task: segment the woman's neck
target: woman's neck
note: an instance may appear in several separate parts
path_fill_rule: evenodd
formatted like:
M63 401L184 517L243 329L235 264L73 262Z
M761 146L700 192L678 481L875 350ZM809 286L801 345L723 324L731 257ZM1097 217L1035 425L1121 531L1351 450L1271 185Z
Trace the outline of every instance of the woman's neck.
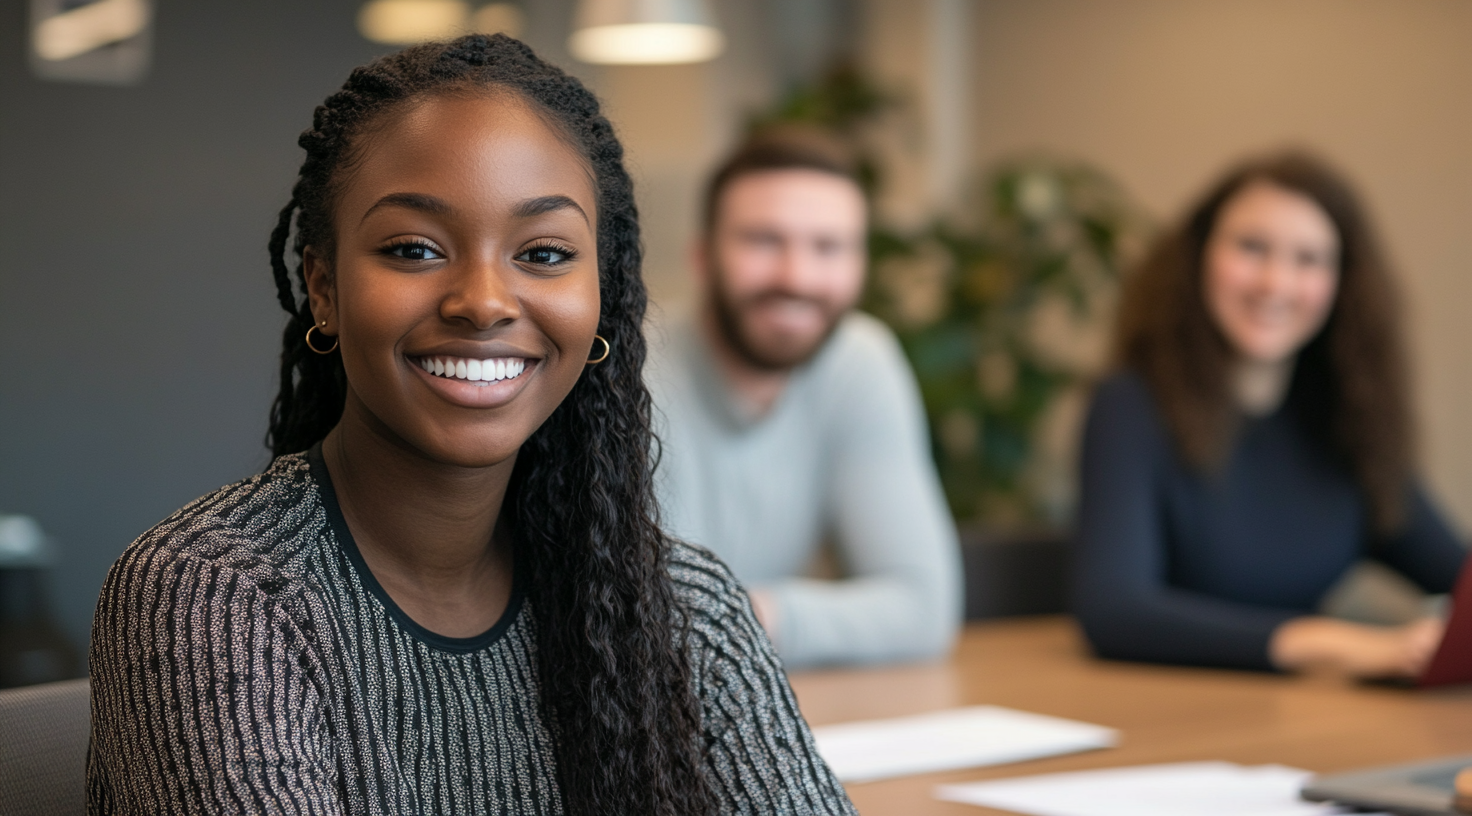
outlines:
M487 468L463 468L430 461L346 414L344 420L323 440L323 454L344 518L367 566L392 599L416 622L433 632L452 637L474 636L492 627L510 601L513 559L510 543L498 521L515 459Z
M1250 416L1266 416L1276 411L1285 399L1296 361L1294 357L1269 362L1265 361L1239 359L1232 368L1231 391L1237 407Z

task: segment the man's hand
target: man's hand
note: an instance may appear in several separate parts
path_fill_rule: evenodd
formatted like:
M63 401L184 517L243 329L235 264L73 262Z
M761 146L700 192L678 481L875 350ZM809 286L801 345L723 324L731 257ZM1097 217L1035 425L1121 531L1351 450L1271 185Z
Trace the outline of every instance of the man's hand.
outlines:
M758 621L767 632L770 638L775 640L778 622L780 607L776 600L768 591L761 589L753 589L748 593L754 611Z

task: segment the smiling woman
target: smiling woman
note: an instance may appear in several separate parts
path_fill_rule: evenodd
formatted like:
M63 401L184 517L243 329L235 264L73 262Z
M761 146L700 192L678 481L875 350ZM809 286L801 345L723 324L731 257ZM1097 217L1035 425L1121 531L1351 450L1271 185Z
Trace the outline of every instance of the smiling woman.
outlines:
M196 501L140 538L113 567L98 606L91 662L94 712L88 793L95 813L852 813L844 792L818 756L774 654L737 582L714 556L661 534L651 497L649 399L640 379L645 350L638 224L621 149L591 93L510 38L478 36L412 48L356 70L301 137L307 160L270 243L280 302L289 315L268 441L277 457L265 473ZM285 262L294 225L296 270Z
M1314 611L1331 586L1360 558L1377 558L1431 592L1449 591L1466 554L1413 477L1409 398L1392 282L1361 207L1345 181L1309 155L1286 154L1249 163L1221 180L1157 245L1125 290L1117 336L1120 372L1098 388L1085 433L1074 566L1075 610L1097 652L1106 657L1290 671L1322 664L1361 677L1413 677L1424 667L1439 639L1441 623L1432 618L1397 627L1373 627L1317 616Z

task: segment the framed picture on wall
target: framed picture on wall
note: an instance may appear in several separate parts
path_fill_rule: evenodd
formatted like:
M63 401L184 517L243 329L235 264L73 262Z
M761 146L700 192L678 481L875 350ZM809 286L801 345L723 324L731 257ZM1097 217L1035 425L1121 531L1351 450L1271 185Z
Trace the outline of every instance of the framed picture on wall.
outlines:
M145 77L150 66L154 0L31 0L29 56L33 72L42 79L72 82L120 85L135 84Z

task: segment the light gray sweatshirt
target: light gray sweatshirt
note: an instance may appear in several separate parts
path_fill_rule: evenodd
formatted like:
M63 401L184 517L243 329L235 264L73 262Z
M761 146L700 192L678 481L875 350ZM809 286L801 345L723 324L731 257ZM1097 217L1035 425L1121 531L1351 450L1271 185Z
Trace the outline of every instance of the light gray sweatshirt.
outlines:
M958 540L930 456L925 420L916 383L892 333L871 315L850 313L813 360L795 371L771 410L757 418L743 417L693 316L676 319L651 331L651 358L645 374L655 399L655 427L663 446L656 478L664 524L671 534L714 550L747 587L769 590L779 607L774 641L787 667L910 660L940 656L950 647L962 615ZM825 538L833 543L843 575L838 581L803 577Z

